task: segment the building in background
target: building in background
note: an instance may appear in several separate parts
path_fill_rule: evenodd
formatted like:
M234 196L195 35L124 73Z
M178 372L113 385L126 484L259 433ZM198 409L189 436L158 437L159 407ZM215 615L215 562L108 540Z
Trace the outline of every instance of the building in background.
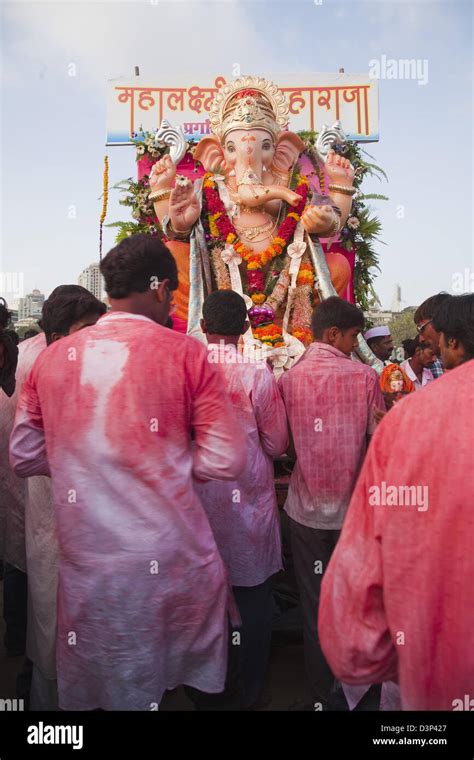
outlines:
M98 300L102 300L102 293L103 289L102 284L102 278L98 264L93 263L83 270L78 279L78 284L90 291Z
M401 286L396 283L392 302L392 306L390 310L382 310L380 302L377 298L372 302L371 307L364 314L365 317L370 326L376 327L388 325L395 318L406 309L402 309L402 301Z
M45 300L45 295L35 288L31 293L18 300L18 321L31 319L36 320L41 317L43 304Z
M402 308L402 304L401 287L399 284L396 284L394 294L392 301L392 312L397 313L401 312Z

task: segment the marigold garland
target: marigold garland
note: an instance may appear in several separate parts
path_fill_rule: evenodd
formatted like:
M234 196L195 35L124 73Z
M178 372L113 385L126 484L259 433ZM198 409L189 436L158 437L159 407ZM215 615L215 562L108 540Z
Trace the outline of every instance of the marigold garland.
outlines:
M107 154L104 158L103 187L103 205L100 220L99 248L99 261L101 261L102 255L102 245L103 223L105 219L107 211L108 201L108 157Z
M306 207L309 189L308 179L302 173L297 173L295 180L295 192L302 197L296 207L291 207L270 244L262 252L255 252L240 241L238 234L228 215L212 174L208 172L203 179L203 190L206 202L206 210L209 232L214 242L232 244L235 250L247 265L247 293L255 305L260 305L266 302L273 308L283 301L288 288L289 280L287 267L282 271L269 298L265 296L265 280L262 269L271 261L282 254L293 238L296 227ZM275 347L283 346L284 342L282 328L272 322L253 328L253 335L262 342ZM314 278L312 267L309 263L301 267L297 285L312 285ZM217 259L213 253L213 263L216 271L218 263Z

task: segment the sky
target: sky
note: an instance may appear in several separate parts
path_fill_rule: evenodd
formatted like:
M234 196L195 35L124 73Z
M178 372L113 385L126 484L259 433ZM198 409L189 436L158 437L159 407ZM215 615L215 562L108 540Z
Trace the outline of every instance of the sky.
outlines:
M244 74L319 72L369 73L370 60L385 58L426 60L427 81L384 79L379 81L380 141L367 147L375 160L388 173L389 183L366 179L363 190L388 195L390 200L371 202L384 227L377 247L381 270L374 285L383 306L390 309L396 282L402 286L402 306L415 305L437 291L474 290L474 262L472 216L472 148L473 118L472 3L454 0L444 2L410 1L319 0L187 2L176 0L137 0L133 2L0 2L1 86L0 290L10 303L15 297L5 289L23 280L25 294L37 287L47 294L59 284L75 282L83 268L97 260L104 154L109 155L110 185L136 173L133 147L105 147L107 79L120 76L133 77L136 64L144 80L173 82L173 75L210 83L218 72L230 79L236 62ZM111 190L107 222L128 219L128 210L118 205L119 193ZM114 230L104 229L104 253L114 245Z

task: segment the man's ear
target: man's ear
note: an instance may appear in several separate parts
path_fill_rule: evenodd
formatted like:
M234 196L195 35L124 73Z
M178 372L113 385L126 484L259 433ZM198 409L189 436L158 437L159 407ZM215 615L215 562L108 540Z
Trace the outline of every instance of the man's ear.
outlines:
M241 334L243 335L246 333L250 326L250 324L248 320L247 319L244 323Z
M153 288L156 295L156 299L161 303L165 302L169 299L169 295L170 291L169 287L170 279L165 279L159 282L158 288Z
M52 332L51 335L50 339L51 343L55 342L63 337L65 337L64 336L57 332Z
M202 317L200 320L200 324L201 330L204 334L207 334L207 330L205 321Z

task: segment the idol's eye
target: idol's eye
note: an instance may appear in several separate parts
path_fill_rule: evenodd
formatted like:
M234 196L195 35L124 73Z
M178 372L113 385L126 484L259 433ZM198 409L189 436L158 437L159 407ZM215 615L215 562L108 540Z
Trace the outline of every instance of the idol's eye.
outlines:
M262 149L266 151L272 149L272 145L271 141L267 140L265 141L264 141L262 145Z
M231 153L235 152L235 145L231 142L227 144L226 148L229 153Z

